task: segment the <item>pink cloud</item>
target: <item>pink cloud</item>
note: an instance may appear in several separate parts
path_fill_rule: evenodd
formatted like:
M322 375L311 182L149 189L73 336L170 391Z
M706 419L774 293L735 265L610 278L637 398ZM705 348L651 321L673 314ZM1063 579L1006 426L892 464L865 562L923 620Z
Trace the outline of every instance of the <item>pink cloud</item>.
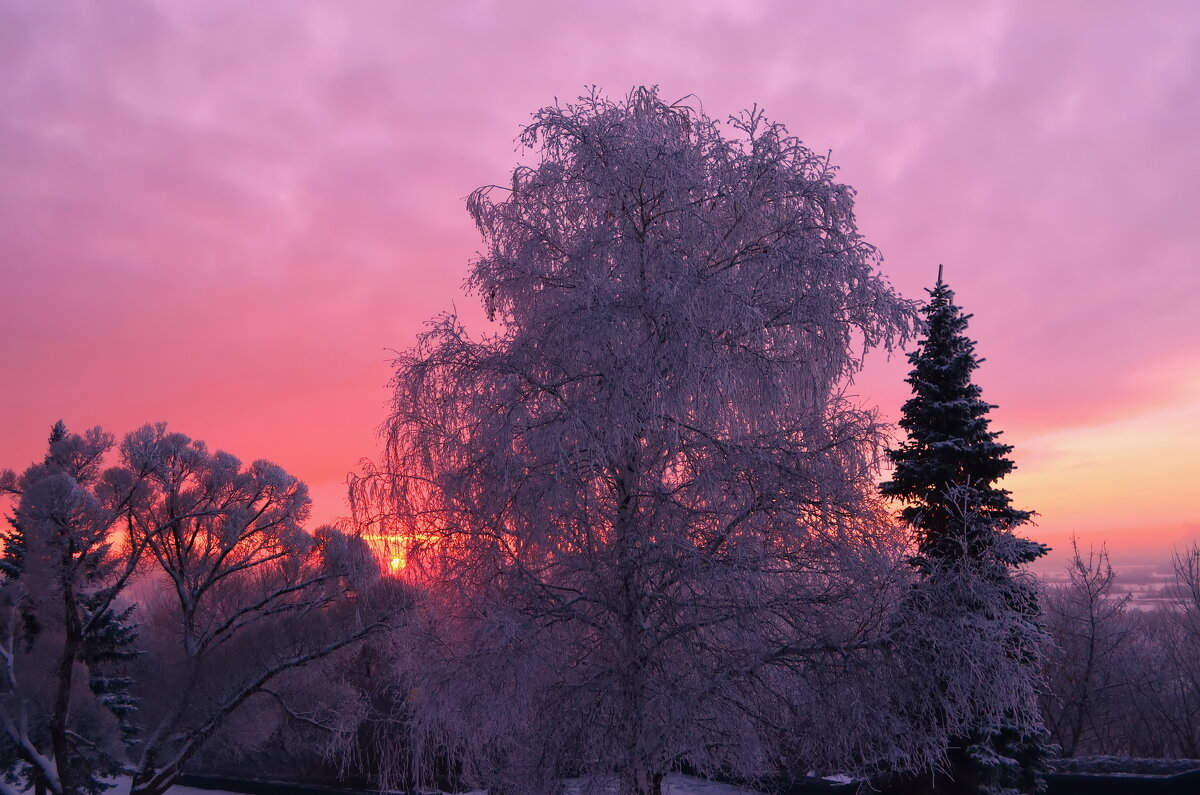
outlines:
M1056 429L1102 425L1171 399L1171 365L1196 360L1198 234L1192 216L1200 202L1200 162L1193 143L1200 124L1200 11L1186 2L1130 8L1091 3L670 3L129 2L104 10L85 2L33 4L4 0L0 2L0 270L0 331L6 386L0 395L0 465L16 466L38 454L48 424L63 415L75 427L101 423L118 432L158 418L244 457L273 457L329 494L359 457L374 453L373 428L383 419L388 349L407 347L425 319L453 304L477 320L476 302L459 291L477 240L462 201L476 185L502 181L519 156L512 139L533 109L596 83L617 94L638 83L657 83L671 96L695 95L718 118L756 101L818 150L831 149L845 180L859 189L859 226L884 251L886 271L903 293L919 298L943 261L987 359L979 378L1011 443ZM879 365L875 356L860 389L893 417L905 394L903 360ZM341 505L317 505L318 516L333 516Z

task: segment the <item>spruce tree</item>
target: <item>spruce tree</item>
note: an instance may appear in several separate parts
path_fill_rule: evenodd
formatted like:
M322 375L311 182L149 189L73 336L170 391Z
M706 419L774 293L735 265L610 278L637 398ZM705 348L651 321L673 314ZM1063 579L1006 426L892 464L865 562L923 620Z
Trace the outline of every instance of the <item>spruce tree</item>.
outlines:
M941 715L967 714L949 740L946 776L929 781L939 793L1030 793L1041 788L1046 758L1051 754L1036 706L1037 672L1042 633L1036 586L1017 568L1047 553L1048 547L1013 534L1014 529L1030 521L1033 512L1012 507L1010 493L996 484L1014 469L1010 446L997 440L1001 433L990 430L988 414L994 406L985 402L971 376L983 360L975 356L975 344L965 333L970 316L961 312L939 266L938 281L924 310L927 334L909 358L914 368L907 379L913 390L899 423L908 439L887 453L895 466L892 478L880 486L883 494L905 503L899 517L914 533L917 551L910 561L920 575L903 613L915 628L906 629L914 646L924 649L935 688L948 704Z

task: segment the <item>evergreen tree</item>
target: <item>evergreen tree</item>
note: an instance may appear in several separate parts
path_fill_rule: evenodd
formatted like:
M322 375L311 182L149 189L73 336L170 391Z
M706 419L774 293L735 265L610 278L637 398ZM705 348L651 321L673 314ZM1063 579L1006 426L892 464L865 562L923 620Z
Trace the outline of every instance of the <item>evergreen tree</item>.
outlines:
M1012 507L1009 492L996 484L1014 469L1010 446L997 441L1000 433L989 429L989 410L971 376L979 365L974 342L964 335L970 316L961 312L940 270L926 308L927 334L909 358L914 367L908 378L914 396L905 403L900 423L908 439L888 455L896 467L892 479L880 485L883 494L906 503L899 516L915 535L917 553L911 560L920 577L901 613L908 625L899 632L929 664L924 672L941 701L936 719L955 724L948 716L966 713L970 730L949 740L947 781L933 780L938 792L997 793L1037 791L1051 746L1047 746L1036 703L1039 650L1043 638L1036 586L1018 567L1047 553L1048 547L1015 535L1012 530L1031 520L1032 512Z
M907 379L915 394L904 404L899 424L907 433L909 440L887 454L896 466L892 479L881 486L884 494L907 502L900 515L904 522L916 531L919 544L918 568L926 571L931 561L949 562L962 558L979 559L989 552L995 531L1007 531L1029 521L1033 513L1012 507L1009 492L994 485L1015 468L1008 456L1013 447L998 441L1001 432L989 430L988 412L995 407L982 400L980 387L970 379L982 360L975 357L975 343L964 335L970 315L964 315L954 303L954 292L943 282L940 267L938 280L926 309L927 335L908 359L914 366ZM1029 562L1045 553L1045 546L1031 542L1008 549L1010 566ZM976 521L964 522L964 507Z

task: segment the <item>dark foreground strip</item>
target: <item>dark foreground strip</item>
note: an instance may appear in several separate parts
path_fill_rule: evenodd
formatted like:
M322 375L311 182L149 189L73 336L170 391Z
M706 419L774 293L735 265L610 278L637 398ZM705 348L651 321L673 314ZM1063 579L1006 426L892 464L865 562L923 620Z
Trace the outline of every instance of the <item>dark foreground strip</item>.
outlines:
M1045 795L1197 795L1200 791L1200 769L1168 776L1055 774L1047 775L1048 788Z
M197 775L181 775L177 781L179 785L201 789L218 790L249 795L358 795L364 791L358 790L334 789L280 782L261 781Z
M1047 788L1043 795L1200 795L1200 769L1167 776L1092 774L1050 774L1046 776ZM876 789L859 789L858 783L840 785L820 780L808 780L775 783L765 788L767 792L775 792L781 795L857 795L861 792L875 793L886 795L891 791L886 785Z
M1051 774L1047 776L1048 787L1045 795L1197 795L1200 791L1200 769L1169 776L1132 776L1067 774ZM183 775L177 780L180 785L201 789L220 790L248 795L362 795L363 791L315 787L278 782L256 781L208 776ZM828 782L814 782L793 783L785 790L788 795L804 795L820 793L850 793L855 791L855 785L835 785Z

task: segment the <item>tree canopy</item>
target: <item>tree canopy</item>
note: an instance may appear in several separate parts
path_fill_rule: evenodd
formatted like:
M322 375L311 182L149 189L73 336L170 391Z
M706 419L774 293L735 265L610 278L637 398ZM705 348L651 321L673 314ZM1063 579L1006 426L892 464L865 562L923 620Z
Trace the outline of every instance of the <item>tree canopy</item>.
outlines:
M873 413L842 394L866 347L896 345L910 334L916 313L877 272L879 255L855 228L851 188L836 182L834 166L754 108L721 124L689 106L665 102L654 89L637 89L618 102L597 93L539 110L521 136L537 163L516 167L507 187L481 187L467 202L484 241L468 282L497 324L495 333L472 338L453 314L435 319L417 347L398 358L384 460L354 486L357 515L409 540L408 561L437 584L436 658L417 689L433 736L463 751L470 777L500 789L535 792L570 774L615 775L625 792L650 792L663 772L679 768L753 776L774 768L785 753L816 766L919 753L885 721L836 713L868 701L844 696L856 679L827 675L852 665L849 650L879 622L863 618L889 580L892 537L878 519L873 473L882 430Z
M404 600L350 600L371 587L377 570L363 542L327 526L310 533L302 527L310 506L305 484L263 459L245 466L235 457L156 423L127 434L120 444L99 428L72 435L61 422L54 427L45 459L22 472L0 471L0 495L16 498L9 528L0 539L0 794L23 790L60 795L99 795L118 774L132 774L131 791L140 795L162 795L204 743L250 700L261 697L272 683L377 631L404 607ZM149 604L134 603L127 594L136 589Z

